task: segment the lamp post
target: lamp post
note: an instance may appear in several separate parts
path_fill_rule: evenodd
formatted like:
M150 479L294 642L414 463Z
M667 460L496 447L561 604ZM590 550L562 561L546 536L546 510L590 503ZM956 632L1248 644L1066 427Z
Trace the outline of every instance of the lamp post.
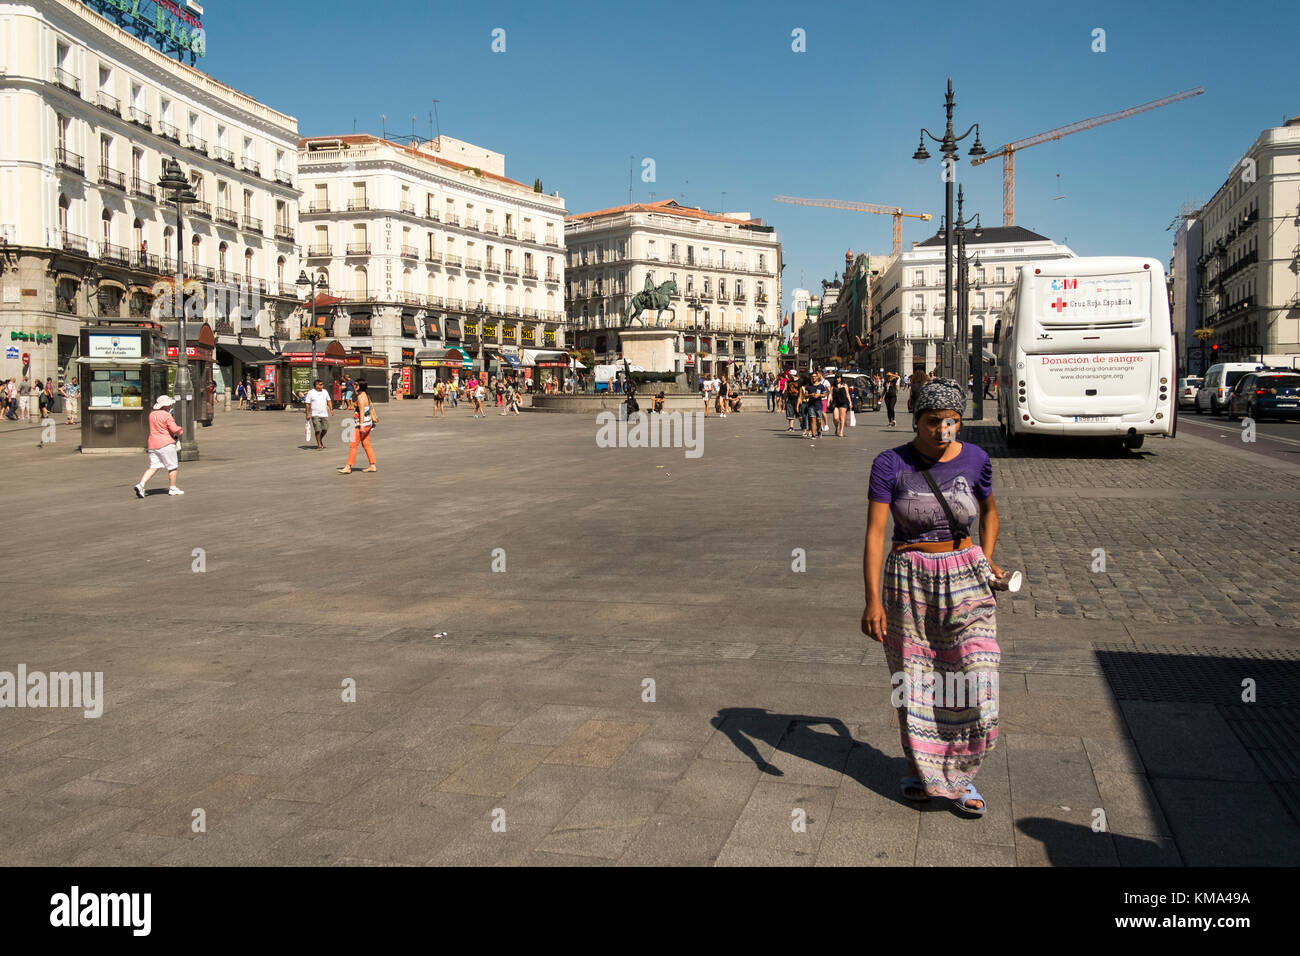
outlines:
M975 224L974 235L978 240L983 234L978 213L969 219L964 218L964 201L963 188L958 188L957 217L951 221L957 237L958 295L957 360L954 371L959 383L965 386L971 376L968 367L969 345L969 269L966 257L966 227ZM982 402L976 400L973 410L977 420L982 411ZM982 363L982 342L981 355L976 358L976 363ZM982 377L982 366L979 371Z
M323 294L328 291L328 281L324 275L320 275L315 286L304 270L300 270L300 275L294 284L300 289L305 289L305 294L310 297L311 315L310 328L316 328L316 303L317 299L316 290ZM314 332L310 338L312 346L311 379L313 388L318 377L317 364L317 346L318 336Z
M930 157L924 143L927 136L940 145L946 168L944 174L946 223L953 223L953 185L955 178L955 167L958 157L957 144L975 131L975 141L968 154L972 158L983 156L987 151L981 146L978 122L974 124L960 136L955 137L952 122L955 103L951 78L949 77L945 102L946 126L942 138L935 136L925 128L921 128L920 143L912 158L922 164ZM945 229L945 250L944 345L940 363L941 372L948 377L952 377L956 371L955 360L952 296L953 288L951 276L952 260L952 229Z
M193 397L187 351L186 320L184 302L183 248L183 205L200 201L178 162L173 158L165 162L163 172L158 182L159 189L175 203L177 215L177 267L174 303L178 325L177 367L175 388L177 405L180 411L180 425L182 429L182 440L179 461L194 461L199 459L199 452L194 436L192 406Z

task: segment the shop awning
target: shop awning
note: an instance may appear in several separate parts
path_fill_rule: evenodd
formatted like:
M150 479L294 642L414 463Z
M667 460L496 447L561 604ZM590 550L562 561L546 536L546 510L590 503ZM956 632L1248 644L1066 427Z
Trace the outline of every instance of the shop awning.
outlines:
M527 360L526 364L539 367L570 367L570 358L566 353L555 351L533 350L524 350Z
M461 340L462 336L461 324L460 319L444 316L445 338Z
M279 362L279 357L268 349L258 346L247 346L223 343L217 345L218 350L224 352L245 365L259 365L274 364Z
M518 368L522 367L522 361L520 357L514 354L502 354L503 361L512 368Z
M461 350L456 348L434 349L417 351L415 355L415 363L421 367L445 367L460 368L472 365L472 359Z

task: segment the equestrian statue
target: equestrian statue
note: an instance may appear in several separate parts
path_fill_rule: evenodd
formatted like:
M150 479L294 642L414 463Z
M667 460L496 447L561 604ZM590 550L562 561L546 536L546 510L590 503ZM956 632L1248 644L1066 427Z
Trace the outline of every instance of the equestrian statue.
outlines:
M676 283L670 280L656 287L651 278L647 276L644 290L632 297L624 321L624 325L630 325L645 310L655 311L654 326L658 327L661 323L662 313L666 311L670 315L669 322L675 321L675 312L670 305L671 297L679 291ZM648 324L643 320L643 324Z

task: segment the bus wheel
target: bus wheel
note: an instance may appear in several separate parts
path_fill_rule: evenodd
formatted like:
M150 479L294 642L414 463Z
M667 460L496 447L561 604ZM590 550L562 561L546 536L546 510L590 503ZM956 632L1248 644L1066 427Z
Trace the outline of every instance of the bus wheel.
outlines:
M1142 448L1144 441L1144 435L1126 435L1124 441L1125 447L1130 450L1136 450Z

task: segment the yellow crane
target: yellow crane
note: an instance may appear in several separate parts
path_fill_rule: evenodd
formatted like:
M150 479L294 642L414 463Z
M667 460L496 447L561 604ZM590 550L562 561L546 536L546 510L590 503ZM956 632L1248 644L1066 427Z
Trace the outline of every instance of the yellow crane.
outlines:
M927 213L915 213L905 212L901 208L868 203L830 199L814 199L784 196L775 196L772 201L792 204L839 209L888 215L893 217L892 253L896 256L901 252L901 218L906 217L917 218L924 221L932 220L932 215Z
M1135 115L1204 93L1204 87L1197 87L1127 109L1083 120L1010 143L993 152L971 160L971 165L976 166L1000 156L1003 160L1003 226L1014 225L1015 175L1015 153L1023 149Z

